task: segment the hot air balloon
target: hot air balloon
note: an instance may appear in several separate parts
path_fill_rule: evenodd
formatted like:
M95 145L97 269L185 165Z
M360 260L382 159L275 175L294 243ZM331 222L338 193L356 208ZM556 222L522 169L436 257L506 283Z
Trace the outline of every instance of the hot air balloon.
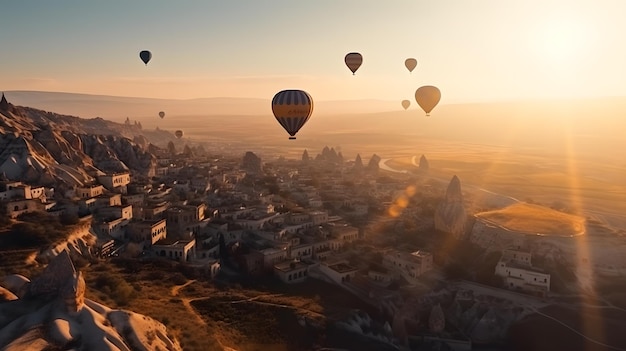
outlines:
M402 105L405 110L409 108L410 104L410 101L408 100L403 100L402 103Z
M175 131L175 135L179 140L183 135L183 131L179 130L177 130Z
M416 68L417 64L417 60L413 58L409 58L405 60L405 65L407 69L411 72Z
M145 51L141 51L139 55L141 59L144 63L146 66L148 63L151 59L152 55L150 51L144 50Z
M352 72L354 76L355 73L361 65L363 61L362 55L359 53L353 52L347 54L344 59L345 63Z
M309 119L313 110L313 101L311 96L303 90L284 90L277 93L272 100L272 110L275 117L281 125L290 135L289 139L296 139L295 135Z
M162 118L166 117L165 116L165 112L164 111L160 111L159 113L159 117Z
M441 98L440 90L436 87L432 86L422 86L416 90L415 95L416 101L422 109L426 112L426 116L429 116L432 110L439 102Z

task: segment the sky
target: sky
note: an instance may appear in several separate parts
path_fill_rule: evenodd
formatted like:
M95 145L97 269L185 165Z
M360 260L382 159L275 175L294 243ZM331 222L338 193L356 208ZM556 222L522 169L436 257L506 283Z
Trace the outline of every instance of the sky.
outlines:
M124 96L185 99L213 97L242 97L269 98L282 89L304 89L317 100L373 99L388 100L413 100L415 90L421 85L436 85L442 92L442 103L481 102L530 99L626 96L626 46L622 35L626 32L626 1L620 0L388 0L262 0L215 1L203 0L114 0L100 1L66 0L44 1L2 1L0 15L0 90L41 90ZM344 55L354 51L363 54L364 63L353 76L344 63ZM150 50L154 56L146 67L139 59L140 50ZM417 58L418 67L411 73L404 67L405 58Z

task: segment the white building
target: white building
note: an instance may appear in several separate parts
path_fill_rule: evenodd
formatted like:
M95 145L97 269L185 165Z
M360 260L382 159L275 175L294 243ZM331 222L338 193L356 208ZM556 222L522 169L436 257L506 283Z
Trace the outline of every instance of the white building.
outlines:
M274 273L285 283L289 284L302 282L307 279L308 273L308 265L298 260L291 261L287 261L279 263L274 266Z
M101 175L97 177L99 182L107 189L111 191L124 194L127 193L127 187L131 180L130 173L126 172L121 173L117 173L105 175Z
M328 262L324 262L320 263L319 267L320 271L333 280L337 284L341 284L345 282L348 282L353 279L358 271L358 269L354 267L350 266L346 260L342 260L340 261Z
M383 266L395 272L400 274L408 280L414 279L433 269L433 259L432 254L422 251L416 251L411 253L396 251L398 250L388 250L383 256Z
M507 288L521 290L543 296L550 291L550 275L537 267L533 267L531 261L532 257L530 252L518 249L504 249L502 257L495 267L495 274L504 278L504 283Z
M104 187L101 185L92 185L94 186L81 187L77 187L76 192L77 196L83 199L93 198L102 195L104 192Z
M147 221L143 221L130 224L128 230L131 237L134 241L149 243L149 245L152 245L158 241L167 237L166 220L162 218L162 220Z
M195 239L189 240L171 240L167 239L162 239L152 245L152 249L155 254L160 257L165 257L174 260L184 262L189 261L195 258L195 246L196 242Z

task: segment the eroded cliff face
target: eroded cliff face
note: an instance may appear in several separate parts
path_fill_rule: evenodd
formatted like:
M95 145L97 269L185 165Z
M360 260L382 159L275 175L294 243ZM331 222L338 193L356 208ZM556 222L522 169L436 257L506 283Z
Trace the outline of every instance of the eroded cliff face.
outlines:
M69 255L65 250L52 259L41 275L32 280L19 276L10 276L0 279L0 292L4 297L5 302L0 303L0 350L46 350L50 349L95 350L115 351L120 350L182 350L177 341L169 338L165 326L152 318L129 311L111 309L85 298L86 286L82 273L76 269Z
M468 230L468 214L463 204L463 197L459 178L455 174L449 184L443 201L438 206L435 212L434 220L436 229L445 232L453 234L458 239L462 239Z
M142 134L133 138L137 143L125 137L129 129L101 119L84 120L77 117L65 116L29 108L19 107L8 104L0 112L0 173L4 173L8 179L26 181L41 185L53 185L59 182L68 186L81 186L93 180L93 174L100 172L111 172L130 171L149 176L154 173L156 166L156 159L148 150L149 141ZM100 134L89 134L95 130Z

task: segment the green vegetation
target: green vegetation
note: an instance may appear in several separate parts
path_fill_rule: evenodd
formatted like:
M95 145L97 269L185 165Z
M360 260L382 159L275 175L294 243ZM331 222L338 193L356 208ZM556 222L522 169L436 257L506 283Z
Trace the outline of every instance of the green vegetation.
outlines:
M40 248L48 246L66 238L71 225L78 223L78 217L68 216L61 218L49 215L43 212L34 212L20 215L15 223L6 231L0 235L0 247L7 249L17 249Z

